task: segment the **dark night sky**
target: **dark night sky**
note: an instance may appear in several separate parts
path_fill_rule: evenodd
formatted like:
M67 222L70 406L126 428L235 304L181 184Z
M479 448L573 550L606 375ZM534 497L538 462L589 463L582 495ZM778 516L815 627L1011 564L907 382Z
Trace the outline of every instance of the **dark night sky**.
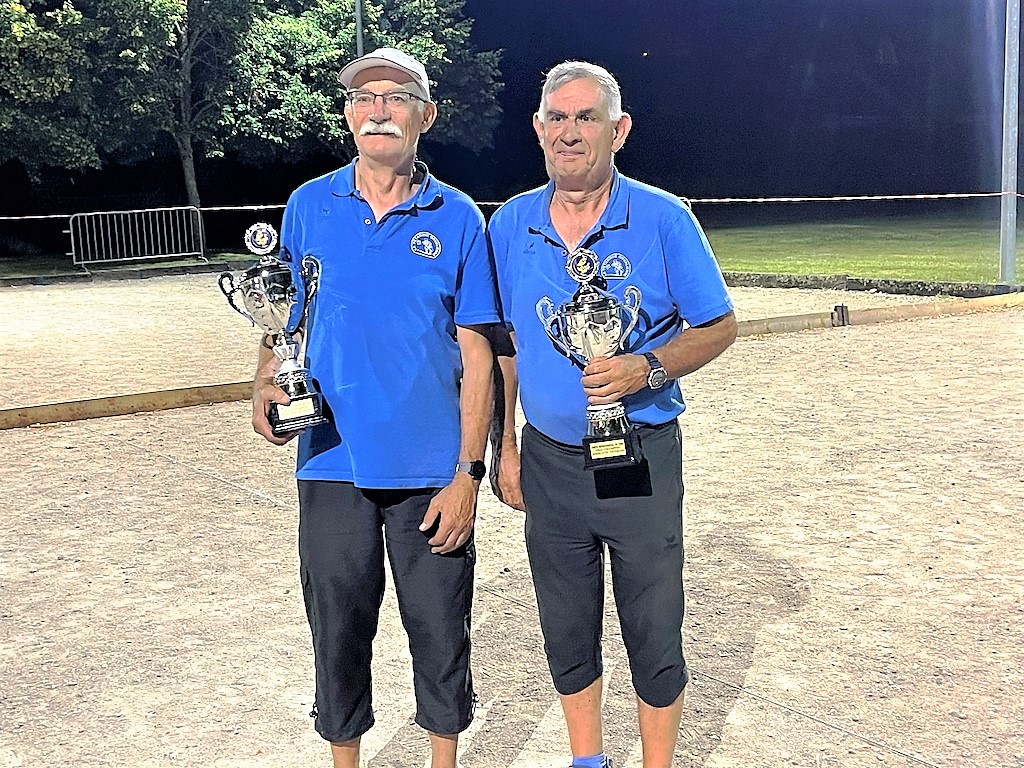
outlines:
M582 58L607 66L621 82L625 108L634 118L633 132L617 164L625 172L689 197L988 191L998 188L1005 0L646 0L615 3L591 0L467 0L464 13L475 20L473 40L479 49L502 48L504 121L496 136L494 150L472 159L463 152L438 154L439 165L455 183L483 200L497 200L545 180L540 152L530 126L544 72L560 60Z
M502 49L503 117L491 149L479 153L424 142L434 172L481 201L499 201L547 180L531 125L545 71L560 61L577 57L605 65L618 77L634 129L617 162L622 171L686 197L824 195L996 191L999 186L1005 0L617 0L465 0L464 13L475 21L472 41L477 49ZM180 167L172 156L143 172L116 166L69 180L60 172L33 190L26 174L6 179L0 191L0 211L11 214L108 209L173 204L183 198ZM337 161L325 157L270 169L223 161L203 161L200 168L205 205L280 204L300 182L326 171Z

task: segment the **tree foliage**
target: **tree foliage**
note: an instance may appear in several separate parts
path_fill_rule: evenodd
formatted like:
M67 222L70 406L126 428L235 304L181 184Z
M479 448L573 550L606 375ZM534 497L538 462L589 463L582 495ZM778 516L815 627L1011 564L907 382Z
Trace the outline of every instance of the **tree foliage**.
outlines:
M500 92L499 51L476 52L469 43L472 21L462 17L463 0L384 0L373 34L373 44L401 47L419 58L437 83L432 95L439 106L438 120L429 135L432 140L447 144L457 144L476 150L491 148L493 132L501 116L496 94Z
M76 167L97 166L99 162L94 133L80 120L91 108L93 101L91 78L81 76L91 65L85 50L93 34L83 15L68 3L53 9L39 3L0 0L0 165L10 159L20 159L29 167L48 164Z
M173 150L181 160L189 202L199 205L196 158L234 152L257 162L271 157L296 159L326 149L342 159L352 153L342 113L344 95L336 74L355 54L354 0L0 0L0 163L14 157L30 168L47 165L71 168L97 167L107 160L130 161ZM498 53L473 51L468 41L472 22L462 17L462 0L366 0L362 3L365 50L386 44L401 47L420 58L434 78L440 117L430 136L435 141L462 144L475 150L489 146L498 117Z
M231 106L233 125L231 146L245 149L250 156L261 159L267 154L300 154L325 148L345 159L353 150L342 114L344 93L337 76L342 66L356 55L354 0L323 0L308 3L285 2L277 4L276 10L255 24L239 63L238 92L249 87L250 99L237 99ZM365 52L384 46L399 47L420 59L435 82L432 94L439 107L439 118L428 137L434 142L463 145L475 151L492 146L492 136L501 114L496 98L500 88L497 52L475 52L469 42L472 21L462 17L462 0L384 0L378 4L368 0L362 3Z

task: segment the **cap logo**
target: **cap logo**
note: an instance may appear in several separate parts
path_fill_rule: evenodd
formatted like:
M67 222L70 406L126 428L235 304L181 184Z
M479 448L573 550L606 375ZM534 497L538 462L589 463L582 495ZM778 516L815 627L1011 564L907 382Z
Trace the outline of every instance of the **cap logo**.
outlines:
M436 259L441 253L442 249L442 245L440 241L433 233L426 231L420 231L413 236L410 243L410 250L416 255L430 259Z

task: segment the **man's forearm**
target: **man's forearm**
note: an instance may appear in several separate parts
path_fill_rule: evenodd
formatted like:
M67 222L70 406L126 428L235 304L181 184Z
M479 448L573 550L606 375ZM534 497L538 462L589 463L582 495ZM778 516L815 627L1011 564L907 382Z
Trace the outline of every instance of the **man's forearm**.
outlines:
M257 367L257 372L266 365L267 362L274 356L273 347L273 341L269 334L264 333L259 343Z
M501 378L496 383L500 389L499 394L502 400L500 413L496 413L496 417L501 422L495 425L498 432L497 438L503 443L516 444L516 438L515 423L518 392L518 382L516 362L515 357L500 355L496 357L497 374Z
M494 378L494 410L490 436L492 447L496 455L500 456L502 444L516 445L515 421L518 390L515 338L514 334L503 324L490 327L488 334L494 354L493 372Z
M653 351L665 369L669 377L673 379L681 378L699 369L714 359L727 349L736 340L737 324L734 313L730 312L710 323L689 327L662 346Z
M460 396L461 439L459 461L479 460L484 458L493 405L493 357L488 339L476 330L460 327L457 332L463 363L463 373Z

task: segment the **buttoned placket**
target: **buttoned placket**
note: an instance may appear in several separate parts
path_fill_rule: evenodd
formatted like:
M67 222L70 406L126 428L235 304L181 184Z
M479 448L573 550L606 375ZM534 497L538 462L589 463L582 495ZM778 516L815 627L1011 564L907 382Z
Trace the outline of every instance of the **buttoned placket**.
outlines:
M570 276L566 266L571 253L553 230L551 235L543 230L530 227L529 230L532 234L541 236L547 246L551 247L554 253L559 254L561 264L562 284L570 287L570 294L577 289L579 283ZM603 239L606 226L598 224L598 229L589 233L580 244L576 250L587 248Z
M371 207L358 190L353 190L351 195L362 207L362 219L364 238L364 242L367 248L372 244L379 250L378 238L386 239L390 220L399 216L411 215L417 208L415 197L386 212L379 221L375 220ZM401 226L400 222L395 222L395 226Z

